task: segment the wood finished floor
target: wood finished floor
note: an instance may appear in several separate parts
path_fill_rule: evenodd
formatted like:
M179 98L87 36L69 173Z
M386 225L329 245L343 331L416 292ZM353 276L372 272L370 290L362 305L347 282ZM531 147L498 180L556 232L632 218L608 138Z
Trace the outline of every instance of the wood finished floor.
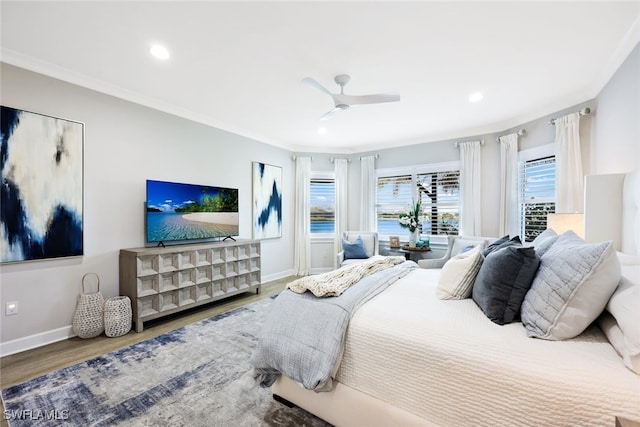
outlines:
M249 293L242 294L204 306L145 323L142 333L137 333L133 330L121 337L110 338L103 335L90 339L83 339L76 337L54 343L34 349L0 358L0 385L2 389L36 378L40 376L84 361L162 334L198 321L277 294L283 290L286 284L296 277L289 277L262 284L261 294ZM8 426L4 417L0 416L0 427Z

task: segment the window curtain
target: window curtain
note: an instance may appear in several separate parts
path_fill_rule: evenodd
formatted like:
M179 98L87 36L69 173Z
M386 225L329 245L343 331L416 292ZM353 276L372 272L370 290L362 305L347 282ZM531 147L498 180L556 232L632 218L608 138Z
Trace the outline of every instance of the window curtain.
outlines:
M361 187L360 198L360 231L376 231L375 210L376 187L375 164L375 156L366 156L360 158L361 165L360 176Z
M342 250L342 240L343 232L346 231L348 218L348 163L347 159L334 159L335 185L335 244L335 255Z
M296 157L295 181L294 216L294 240L293 275L305 276L309 274L311 265L310 252L310 189L311 157Z
M461 168L460 171L460 220L459 235L468 236L481 235L481 141L468 142L459 143Z
M518 133L513 133L499 138L500 154L500 162L501 166L500 173L501 180L500 185L500 201L499 236L509 235L516 236L520 234L519 219L518 178Z
M556 213L578 213L583 211L583 175L581 149L579 131L579 125L580 117L579 113L574 113L555 119L556 135L555 147L556 165Z

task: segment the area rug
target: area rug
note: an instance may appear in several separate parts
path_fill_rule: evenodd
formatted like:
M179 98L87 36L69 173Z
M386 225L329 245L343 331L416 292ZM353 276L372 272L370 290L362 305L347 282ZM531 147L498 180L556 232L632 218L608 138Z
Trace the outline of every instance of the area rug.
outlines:
M289 408L273 399L270 390L258 386L253 379L248 361L256 344L258 335L272 300L265 299L90 360L3 390L2 395L5 406L4 416L11 426L112 426L116 425L139 426L328 426L323 421L297 407Z

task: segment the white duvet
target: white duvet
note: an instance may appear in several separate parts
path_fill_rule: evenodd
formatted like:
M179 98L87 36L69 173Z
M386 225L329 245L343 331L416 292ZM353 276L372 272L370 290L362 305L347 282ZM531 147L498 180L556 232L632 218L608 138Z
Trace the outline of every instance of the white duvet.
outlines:
M528 338L521 322L500 326L488 320L472 300L438 300L435 291L440 269L417 269L362 307L352 318L347 335L344 357L337 379L341 383L444 426L510 426L533 425L539 426L614 425L616 416L640 420L640 377L629 370L598 328L593 326L577 338L566 341L550 341Z

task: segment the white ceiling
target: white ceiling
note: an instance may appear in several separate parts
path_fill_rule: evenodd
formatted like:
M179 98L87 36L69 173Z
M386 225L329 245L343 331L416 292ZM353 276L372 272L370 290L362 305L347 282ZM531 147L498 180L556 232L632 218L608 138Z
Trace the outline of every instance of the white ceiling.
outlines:
M4 2L0 4L2 61L295 151L349 153L501 131L595 97L640 39L640 1L626 2L299 2L170 2L56 2ZM319 117L334 106L329 96L300 83L304 77L312 77L332 91L338 91L332 77L345 72L352 77L344 92L353 95L399 91L401 102L366 106L336 114L331 120L320 122ZM171 51L171 59L161 63L148 53L151 43L163 43ZM484 101L472 105L467 98L474 91L483 91ZM318 135L318 126L326 126L327 135Z

